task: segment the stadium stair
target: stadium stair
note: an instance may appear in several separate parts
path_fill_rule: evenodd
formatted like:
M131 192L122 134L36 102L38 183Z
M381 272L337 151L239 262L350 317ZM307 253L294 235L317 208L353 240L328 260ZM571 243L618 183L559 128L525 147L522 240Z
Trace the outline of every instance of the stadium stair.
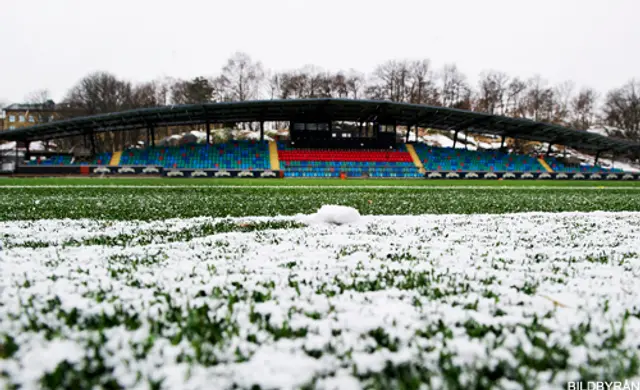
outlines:
M418 168L419 172L424 174L426 171L412 144L406 144L406 148L410 155L416 167Z
M112 156L110 161L109 164L111 166L116 166L120 164L121 157L123 152L121 151L116 151Z
M274 141L269 141L269 145L270 163L271 170L279 170L280 168L278 149L277 143Z
M550 173L554 172L553 170L547 163L544 159L545 158L540 157L539 159L538 157L538 162L544 167L546 171Z

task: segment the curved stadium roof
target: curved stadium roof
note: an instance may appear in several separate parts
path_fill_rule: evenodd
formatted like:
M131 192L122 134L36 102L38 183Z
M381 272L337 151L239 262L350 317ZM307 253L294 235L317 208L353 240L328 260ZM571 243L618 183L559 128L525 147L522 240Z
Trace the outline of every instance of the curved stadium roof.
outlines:
M483 113L441 107L381 101L334 99L302 99L298 100L272 100L164 106L67 119L20 129L0 132L0 140L27 141L53 139L95 133L138 129L169 125L185 125L211 123L312 120L349 121L376 121L383 124L393 124L447 130L458 130L476 133L499 135L535 141L548 142L585 150L622 152L635 150L640 152L640 144L614 139L590 132L574 130L561 126L518 118L511 118Z

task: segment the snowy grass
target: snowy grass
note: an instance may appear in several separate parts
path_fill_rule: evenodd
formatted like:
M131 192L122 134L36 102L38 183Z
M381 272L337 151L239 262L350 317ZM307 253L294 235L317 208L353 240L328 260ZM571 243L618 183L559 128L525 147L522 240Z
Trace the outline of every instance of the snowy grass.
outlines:
M640 380L640 293L637 288L640 266L640 199L637 187L598 188L454 187L319 187L113 186L83 187L68 185L57 187L0 187L0 388L272 389L430 388L558 388L577 380ZM331 204L356 207L358 211L341 208L321 206Z
M568 381L639 379L640 295L636 285L640 272L640 213L524 213L496 215L362 216L342 225L318 223L319 218L306 216L222 219L202 218L155 221L46 220L1 222L3 245L0 264L0 383L25 388L170 388L174 389L247 388L417 388L422 384L452 388L559 388Z

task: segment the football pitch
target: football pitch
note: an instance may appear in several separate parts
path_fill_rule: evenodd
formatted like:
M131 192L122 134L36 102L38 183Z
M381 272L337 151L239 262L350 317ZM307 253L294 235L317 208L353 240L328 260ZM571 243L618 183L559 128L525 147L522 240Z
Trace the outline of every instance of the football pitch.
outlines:
M279 389L560 388L573 381L640 380L640 182L416 180L124 179L2 179L0 185L0 388L72 388ZM317 213L324 204L354 207L361 216L348 223L340 223L341 209Z

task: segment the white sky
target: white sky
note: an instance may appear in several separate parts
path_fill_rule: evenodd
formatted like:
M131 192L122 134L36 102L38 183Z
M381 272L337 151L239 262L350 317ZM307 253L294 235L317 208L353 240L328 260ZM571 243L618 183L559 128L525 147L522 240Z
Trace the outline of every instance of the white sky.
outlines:
M11 102L22 101L30 91L49 88L55 100L60 100L72 85L90 71L104 70L134 81L143 81L165 76L184 78L216 74L230 55L237 51L245 51L270 69L281 70L314 64L329 70L354 68L367 73L384 60L430 58L436 67L453 62L474 82L482 70L495 69L526 78L538 74L553 83L571 79L579 85L591 86L603 92L640 75L640 0L395 0L180 0L28 0L0 0L0 35L3 41L0 63L0 101Z

